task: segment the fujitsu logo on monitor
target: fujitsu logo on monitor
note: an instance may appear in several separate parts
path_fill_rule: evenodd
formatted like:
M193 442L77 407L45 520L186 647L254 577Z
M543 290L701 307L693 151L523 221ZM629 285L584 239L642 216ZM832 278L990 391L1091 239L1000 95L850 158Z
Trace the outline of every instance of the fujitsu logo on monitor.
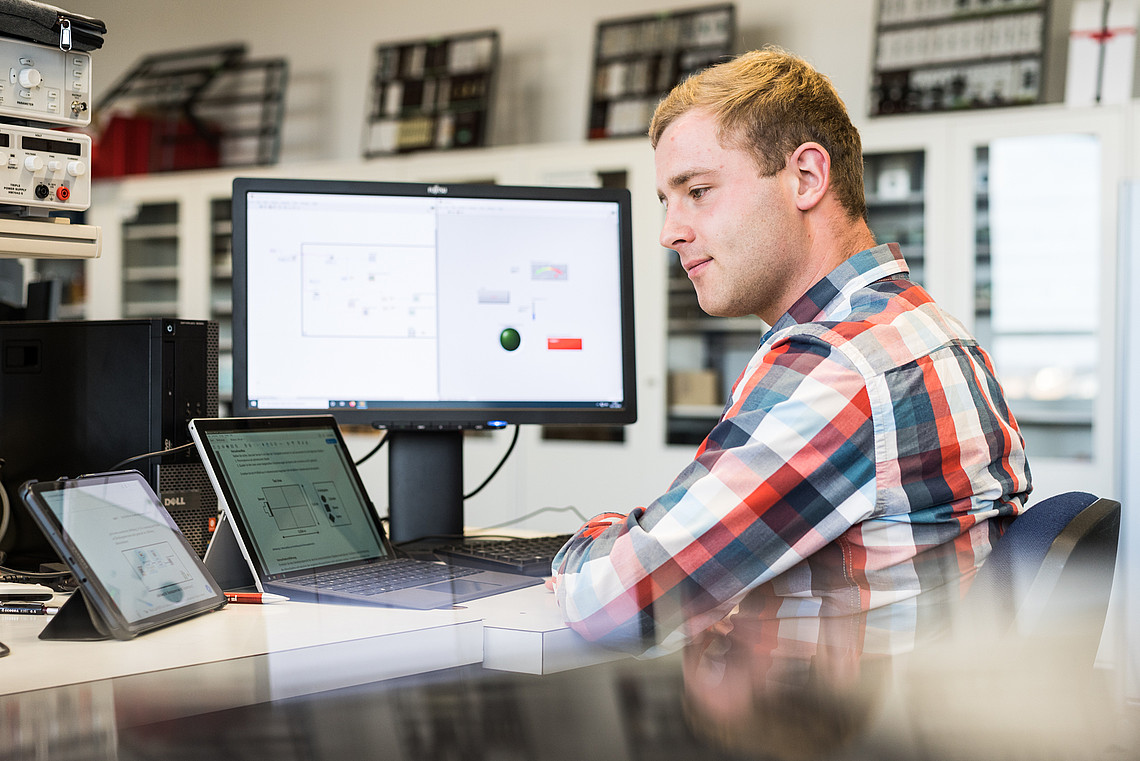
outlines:
M429 194L436 195L444 195L448 193L448 187L442 186L437 184L430 186L426 189Z

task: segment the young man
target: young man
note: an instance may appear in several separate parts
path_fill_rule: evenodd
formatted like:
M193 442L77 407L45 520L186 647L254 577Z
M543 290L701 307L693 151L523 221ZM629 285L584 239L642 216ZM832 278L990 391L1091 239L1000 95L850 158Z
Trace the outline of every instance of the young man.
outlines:
M736 383L723 417L664 496L625 515L607 513L582 526L555 559L553 586L566 621L586 637L640 649L680 644L744 604L753 615L781 623L779 636L812 639L822 618L857 617L862 648L898 650L920 624L966 587L1007 520L1021 510L1031 485L1022 439L987 357L961 325L912 282L896 244L877 246L864 218L861 142L831 82L797 57L769 48L708 69L678 86L659 106L651 126L659 196L666 210L660 243L677 252L705 311L717 316L757 315L772 327Z

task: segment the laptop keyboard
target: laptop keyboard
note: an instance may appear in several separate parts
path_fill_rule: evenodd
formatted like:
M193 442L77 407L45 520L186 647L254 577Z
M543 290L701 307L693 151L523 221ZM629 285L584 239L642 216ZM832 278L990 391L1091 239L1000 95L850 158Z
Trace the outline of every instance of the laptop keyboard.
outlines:
M366 566L360 566L324 572L308 579L296 579L291 582L321 590L363 595L375 595L396 590L422 586L431 583L448 581L477 573L479 569L469 568L460 568L420 560L400 558Z
M571 534L564 534L506 539L483 539L472 537L459 542L435 549L436 555L450 563L533 576L550 576L552 559L571 537Z

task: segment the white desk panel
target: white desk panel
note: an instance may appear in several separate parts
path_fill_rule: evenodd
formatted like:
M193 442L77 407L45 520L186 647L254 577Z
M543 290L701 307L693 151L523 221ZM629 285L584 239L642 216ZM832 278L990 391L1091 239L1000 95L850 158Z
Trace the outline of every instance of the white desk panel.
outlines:
M484 630L483 667L492 669L535 674L547 674L616 659L627 655L589 642L564 623L552 593L541 584L465 603L467 609L482 616Z
M482 655L482 627L478 614L464 609L429 611L291 602L264 605L230 605L223 609L141 635L130 641L107 640L92 642L42 641L37 636L47 621L43 616L0 616L0 640L9 646L11 654L0 661L5 678L0 683L0 695L58 686L160 672L257 656L271 655L259 668L267 674L264 697L269 699L480 662ZM241 666L232 668L240 683Z

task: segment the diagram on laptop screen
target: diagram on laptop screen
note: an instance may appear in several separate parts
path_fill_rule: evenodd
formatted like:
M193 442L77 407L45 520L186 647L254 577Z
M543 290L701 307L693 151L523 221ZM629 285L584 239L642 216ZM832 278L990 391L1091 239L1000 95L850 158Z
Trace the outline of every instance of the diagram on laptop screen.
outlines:
M314 509L301 485L290 484L279 486L267 486L262 489L267 510L274 520L279 531L283 533L298 529L314 528L318 525ZM320 505L316 510L324 513L329 524L338 527L349 526L351 522L344 508L334 482L313 482Z
M278 530L284 532L300 528L310 528L316 526L316 520L303 488L299 485L289 484L290 485L264 487L262 491L265 498L266 507L276 523Z
M347 526L351 524L348 513L344 508L334 482L329 481L325 482L313 482L320 503L319 508L324 511L326 518L331 525L339 527Z

